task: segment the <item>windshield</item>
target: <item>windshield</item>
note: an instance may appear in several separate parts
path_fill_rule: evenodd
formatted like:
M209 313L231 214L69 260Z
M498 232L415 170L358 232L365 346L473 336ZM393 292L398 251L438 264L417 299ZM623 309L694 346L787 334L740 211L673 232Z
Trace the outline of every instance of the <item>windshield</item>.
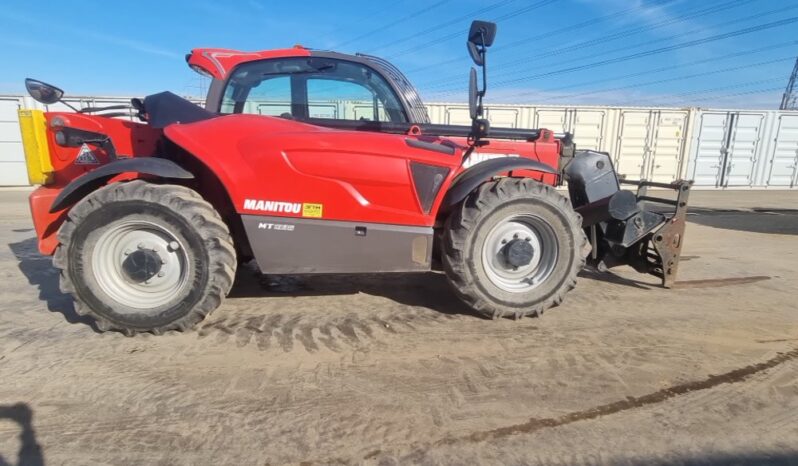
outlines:
M303 57L295 58L273 59L248 63L240 66L233 72L226 85L220 109L221 113L251 113L297 119L319 118L370 121L407 122L408 118L398 98L388 83L378 72L363 64L330 58Z

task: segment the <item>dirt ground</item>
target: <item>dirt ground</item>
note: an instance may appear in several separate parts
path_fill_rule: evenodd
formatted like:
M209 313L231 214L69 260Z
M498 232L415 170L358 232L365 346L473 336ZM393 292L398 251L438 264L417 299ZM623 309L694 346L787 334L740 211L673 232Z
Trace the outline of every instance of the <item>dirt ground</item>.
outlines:
M488 321L471 314L456 300L439 274L425 274L276 280L263 284L248 270L240 270L232 296L194 332L128 338L116 333L97 333L90 322L76 315L69 299L58 291L56 270L37 251L23 191L2 191L0 203L0 465L37 464L353 464L798 464L798 192L694 193L679 289L661 290L654 279L620 268L612 274L586 274L562 305L538 319Z

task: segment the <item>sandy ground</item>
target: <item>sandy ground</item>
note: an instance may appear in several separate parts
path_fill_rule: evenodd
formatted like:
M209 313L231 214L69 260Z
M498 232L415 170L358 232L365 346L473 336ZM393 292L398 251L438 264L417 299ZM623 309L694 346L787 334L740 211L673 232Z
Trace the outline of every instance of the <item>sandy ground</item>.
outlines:
M283 280L265 289L251 272L241 270L231 298L194 332L128 338L116 333L98 334L90 323L74 313L69 299L60 293L50 260L37 254L23 192L0 191L0 310L0 465L27 464L382 464L798 464L798 209L798 193L694 194L695 215L691 215L680 280L740 279L687 285L670 291L658 288L654 279L621 268L611 275L586 274L562 306L537 319L490 321L474 316L461 306L438 274L425 274Z

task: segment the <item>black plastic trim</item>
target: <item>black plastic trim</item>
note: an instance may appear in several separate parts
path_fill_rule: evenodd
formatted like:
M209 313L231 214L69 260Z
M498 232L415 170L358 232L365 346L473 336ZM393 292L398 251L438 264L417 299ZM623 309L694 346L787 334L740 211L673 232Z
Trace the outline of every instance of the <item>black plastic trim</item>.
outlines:
M408 146L421 149L442 153L449 155L455 155L455 148L451 146L438 143L434 143L423 141L416 139L407 138L405 141Z
M448 190L441 206L441 209L447 209L457 204L467 197L476 188L491 177L509 171L521 169L527 169L550 174L558 174L557 170L549 165L537 161L519 157L500 157L502 158L491 159L477 164L466 170L457 176Z
M472 132L472 126L436 124L423 124L346 120L342 120L315 118L308 118L304 123L336 129L354 131L364 131L397 134L407 134L413 126L420 128L422 135L433 136L466 137L470 136ZM539 139L541 135L541 129L489 128L486 139L502 139L532 141Z
M174 162L165 159L149 157L140 157L119 160L106 164L75 179L66 186L56 198L50 209L50 213L55 213L73 204L90 192L104 184L112 177L121 173L132 172L156 176L163 178L182 179L191 179L195 176Z
M426 164L418 162L411 162L410 167L416 193L422 208L425 213L429 213L450 170L449 168Z
M174 123L191 123L218 117L218 115L202 108L202 107L172 93L167 91L151 95L145 97L144 102L144 107L148 117L147 121L151 127L160 129Z

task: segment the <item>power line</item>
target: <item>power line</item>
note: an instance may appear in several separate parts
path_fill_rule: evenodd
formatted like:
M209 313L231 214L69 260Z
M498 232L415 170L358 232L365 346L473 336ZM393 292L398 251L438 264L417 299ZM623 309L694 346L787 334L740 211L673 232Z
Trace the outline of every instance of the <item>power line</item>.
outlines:
M749 27L730 32L684 42L677 44L636 53L589 63L521 77L496 82L497 85L510 84L532 80L544 77L570 73L631 60L704 44L721 40L770 29L798 22L798 17L791 17L780 20Z
M684 15L668 21L668 25L680 22L689 19L715 12L719 10L728 10L744 4L746 2L729 2L701 11L699 15L695 12L689 15ZM663 38L651 40L642 43L621 47L592 54L590 58L626 51L658 43L667 42L679 36L672 35ZM578 50L587 46L594 45L615 40L615 37L609 37L608 41L603 38L595 39L578 44L579 47L571 46L564 48L542 51L539 54L547 56L562 54L569 51ZM792 5L787 7L782 7L729 21L725 21L723 25L729 25L779 13L798 8L798 5ZM427 86L429 88L435 88L447 85L456 76L450 76L449 78L435 82ZM680 36L703 32L706 28L699 28L680 34ZM526 66L526 61L519 61L514 64L509 65L503 69L521 66ZM508 73L503 73L511 76L515 74L524 73L525 71L519 70L519 71ZM660 27L667 24L661 23L655 27ZM644 30L636 30L635 33L644 32ZM747 3L753 0L746 0ZM505 81L499 81L500 84Z
M790 57L768 60L755 63L698 73L639 83L594 91L589 91L578 93L549 97L542 100L562 100L585 96L632 89L642 87L689 79L697 77L708 76L751 68L781 62L790 61L794 58L791 55Z
M400 18L378 28L367 32L349 40L337 44L330 48L336 49L349 44L383 31L388 28L398 24L418 17L420 13L428 12L447 3L452 0L439 0L421 12L415 11L408 15Z
M770 80L753 81L730 86L725 86L721 88L706 89L685 94L670 96L666 96L668 101L676 100L683 102L691 102L711 100L722 100L741 96L779 91L782 87L771 87L733 93L726 93L719 95L706 95L701 97L686 99L685 98L679 99L679 97L688 97L694 95L715 92L721 90L725 90L743 87L775 81L775 79L768 79ZM653 99L636 100L635 103L649 103L662 101Z
M708 96L701 98L691 100L698 101L716 99L725 99L742 96L755 94L768 93L777 91L781 89L781 87L772 87L770 88L758 89L750 91L743 92L730 94L726 94L722 96Z
M689 67L749 55L798 45L798 40L774 44L749 50L727 54L710 58L680 64L670 65L664 67L649 69L639 72L628 74L618 75L611 77L598 80L592 80L546 89L546 92L575 88L590 85L621 80L658 73L671 71L675 69ZM516 94L518 96L526 96L540 94L540 91L527 91ZM550 97L545 97L544 100L552 99Z
M610 42L653 30L685 22L689 20L716 13L740 7L757 0L732 0L723 3L694 11L672 18L655 23L617 32L555 49L546 52L547 55L558 55L572 51L581 50L585 48ZM770 14L796 8L798 8L798 5L772 10L764 14ZM761 12L759 15L742 18L739 20L749 20L763 15ZM521 62L512 64L508 68L522 66L526 63ZM690 31L694 33L703 29ZM723 24L730 24L728 21ZM670 38L675 38L675 36L670 36Z
M364 24L376 18L384 18L388 9L382 8L383 5L379 5L379 7L364 15L365 16L360 16L357 20L357 24ZM390 3L390 9L394 10L400 5L407 2L407 0L396 0ZM313 41L319 41L316 43L319 43L326 40L332 36L331 32L320 37L316 37ZM335 30L340 31L340 28Z
M471 12L454 19L441 24L437 24L431 27L397 40L394 40L386 44L369 49L364 52L371 54L375 51L395 46L402 43L409 41L415 38L439 31L443 28L474 18L482 14L504 6L517 0L501 0L483 8Z
M403 50L395 54L388 56L387 58L391 59L399 57L421 50L426 49L433 45L444 42L457 37L462 37L462 32L458 31L426 43ZM494 22L500 22L509 19L550 4L557 2L559 0L541 0L525 7L491 19Z
M492 55L500 54L512 48L525 45L528 46L530 42L540 39L550 38L557 35L565 33L573 34L577 30L594 25L609 19L615 19L620 16L635 11L639 10L643 7L639 5L637 6L616 11L606 15L546 32L532 36L526 37L507 44L503 44L499 49L492 51ZM462 57L458 57L452 59L408 70L408 74L432 68L438 68L442 66L458 62L465 59ZM670 3L676 0L661 0L654 5L662 5Z
M645 103L653 104L665 100L669 101L678 100L686 100L683 98L699 95L742 88L754 85L768 84L779 81L778 77L766 79L756 80L703 89L675 94L671 94L644 98L634 98L633 102L636 104ZM706 96L710 98L717 98L717 96ZM702 98L698 99L691 99L694 100L705 100Z

